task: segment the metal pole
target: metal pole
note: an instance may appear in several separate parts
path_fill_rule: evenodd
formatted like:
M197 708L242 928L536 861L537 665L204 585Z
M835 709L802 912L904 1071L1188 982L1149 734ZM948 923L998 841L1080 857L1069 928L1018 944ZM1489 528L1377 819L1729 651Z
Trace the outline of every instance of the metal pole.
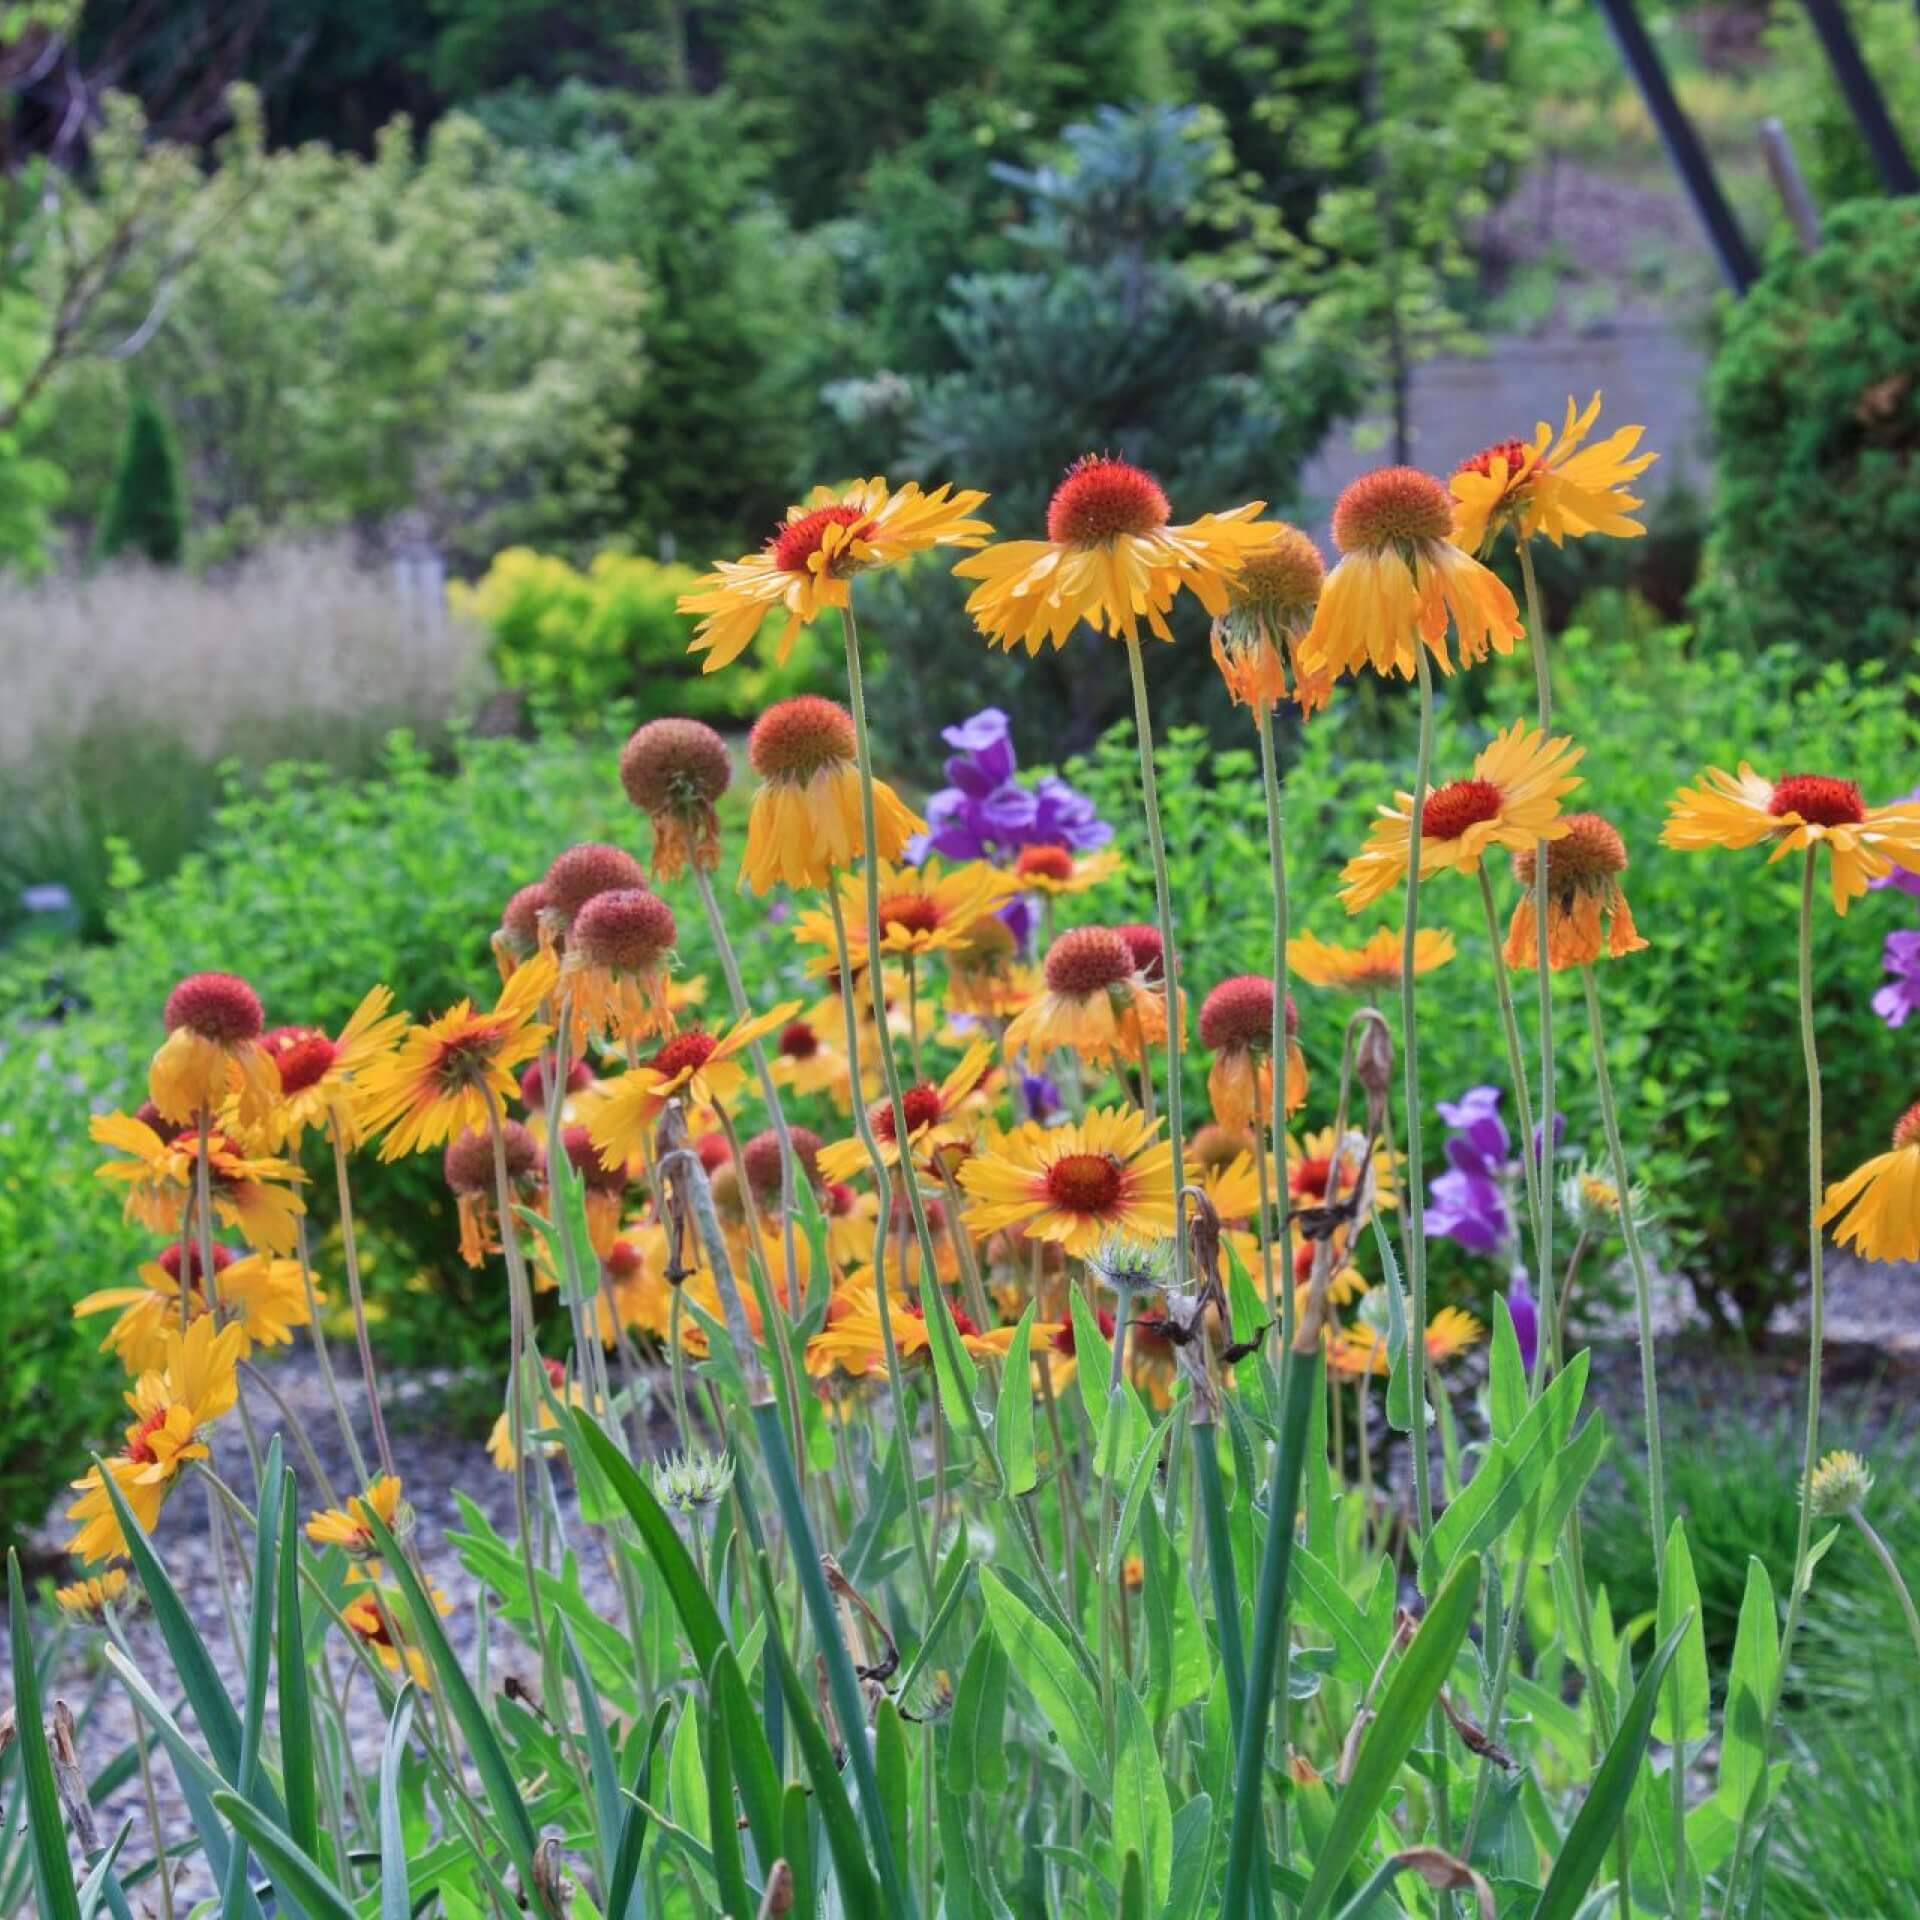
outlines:
M1863 59L1849 23L1837 0L1805 0L1806 12L1824 48L1827 59L1888 193L1902 196L1920 194L1920 178L1887 111L1885 103Z
M1803 251L1812 252L1820 245L1821 223L1818 209L1797 162L1788 133L1779 118L1770 116L1762 122L1760 134L1763 155L1771 177Z
M1598 0L1672 161L1693 203L1725 279L1736 294L1744 294L1757 275L1757 264L1689 119L1675 97L1659 57L1632 0Z

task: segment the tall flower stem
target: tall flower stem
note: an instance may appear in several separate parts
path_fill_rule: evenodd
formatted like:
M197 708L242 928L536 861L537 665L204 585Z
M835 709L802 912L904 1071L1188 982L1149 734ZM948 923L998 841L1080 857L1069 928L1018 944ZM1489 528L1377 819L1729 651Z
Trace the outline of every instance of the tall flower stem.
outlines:
M1433 1513L1426 1427L1426 1236L1424 1216L1423 1104L1419 1080L1416 967L1422 839L1433 744L1434 724L1432 677L1425 646L1415 641L1419 699L1418 745L1409 832L1410 855L1405 893L1401 981L1403 1096L1408 1140L1406 1194L1407 1248L1412 1334L1407 1347L1412 1417L1415 1428L1412 1444L1417 1519L1423 1542L1432 1533Z
M1158 925L1161 938L1167 1021L1167 1104L1175 1201L1173 1244L1175 1286L1183 1296L1188 1289L1189 1256L1183 1221L1185 1181L1182 1071L1184 1054L1181 992L1173 924L1168 868L1154 765L1152 725L1143 657L1137 634L1126 638L1142 784L1142 799L1154 876ZM1142 1057L1143 1075L1150 1079L1151 1067Z
M1535 842L1536 961L1542 1121L1540 1212L1536 1227L1540 1273L1542 1326L1550 1330L1557 1324L1554 1310L1553 1215L1556 1185L1546 1171L1552 1160L1555 1102L1555 1076L1551 984L1548 950L1549 842ZM1536 688L1538 724L1544 740L1552 723L1552 694L1545 619L1528 538L1519 537L1517 547L1527 611L1527 626ZM1536 1364L1534 1387L1537 1393L1541 1376Z
M309 1331L323 1385L336 1419L357 1482L363 1490L371 1481L355 1427L344 1404L333 1368L328 1344L322 1327L319 1301L313 1278L310 1247L306 1227L306 1217L296 1217L296 1250L309 1317Z
M1483 861L1476 870L1490 945L1497 1000L1507 1049L1509 1071L1515 1090L1517 1124L1520 1132L1525 1194L1537 1265L1544 1256L1541 1188L1544 1153L1536 1155L1534 1148L1534 1123L1509 969L1505 958L1489 876ZM1533 1370L1533 1390L1537 1393L1544 1377L1548 1340L1539 1344ZM1539 1283L1543 1287L1542 1319L1551 1328L1551 1283L1543 1274ZM1550 1125L1543 1117L1543 1143Z
M346 1154L337 1119L328 1124L335 1165L344 1269L347 1281L359 1357L366 1391L369 1420L383 1474L393 1475L396 1471L380 1400L362 1288ZM511 1205L504 1188L500 1195L503 1238L511 1232L512 1222L505 1217Z
M801 1309L794 1217L799 1171L791 1133L764 1050L757 1038L749 1043L748 1052L781 1153L782 1186L781 1195L783 1258L786 1266L788 1312L797 1316ZM736 1020L745 1020L752 1014L741 971L731 944L708 869L696 861L691 863L708 925L718 955Z
M1909 1588L1894 1557L1879 1533L1866 1519L1858 1507L1853 1507L1848 1516L1866 1541L1888 1577L1898 1600L1917 1654L1920 1654L1920 1616Z
M1272 961L1274 1000L1270 1044L1272 1095L1270 1122L1278 1188L1279 1302L1283 1345L1291 1346L1294 1329L1293 1257L1284 1141L1285 1135L1287 1061L1286 1014L1289 989L1288 945L1289 931L1289 901L1284 847L1284 820L1271 706L1256 708L1265 800L1273 916ZM1275 1286L1271 1246L1263 1222L1262 1247L1268 1262L1266 1277L1269 1313L1273 1310Z

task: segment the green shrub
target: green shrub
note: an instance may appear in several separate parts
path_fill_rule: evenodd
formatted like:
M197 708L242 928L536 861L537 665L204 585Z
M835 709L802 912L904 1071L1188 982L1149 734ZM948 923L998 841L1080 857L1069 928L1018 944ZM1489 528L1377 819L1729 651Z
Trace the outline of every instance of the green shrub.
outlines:
M1827 217L1823 244L1811 255L1783 246L1749 296L1730 313L1708 389L1718 457L1706 573L1697 598L1703 629L1719 644L1766 645L1793 638L1819 657L1860 661L1902 653L1920 630L1920 572L1912 558L1920 543L1920 200L1874 199L1837 206Z
M99 536L99 554L109 559L131 552L156 565L173 565L180 560L185 537L185 514L177 450L167 420L146 388L136 385Z
M676 611L676 601L698 577L693 567L604 551L583 572L559 557L518 546L499 553L476 585L454 584L449 593L455 613L482 626L491 635L493 664L502 681L570 719L593 722L616 700L633 700L641 719L672 711L710 718L753 714L761 705L811 685L822 657L822 638L810 629L799 637L786 667L748 661L722 677L686 673L686 654L697 620Z
M615 763L627 716L614 715L607 730L580 741L552 733L533 742L461 738L450 766L397 734L378 780L350 781L321 768L286 765L228 791L205 844L169 879L127 891L112 912L110 946L17 956L0 974L0 1226L13 1255L0 1313L9 1365L0 1369L0 1529L40 1519L59 1474L108 1432L121 1383L68 1320L73 1299L98 1286L122 1283L148 1238L122 1225L117 1194L92 1177L100 1156L87 1137L88 1114L139 1102L167 988L183 973L215 965L255 982L271 1020L338 1025L377 980L422 1018L463 995L490 996L498 982L487 939L506 898L574 840L600 837L645 849L646 826L624 801ZM498 1273L472 1273L458 1259L454 1210L433 1154L385 1165L369 1152L355 1163L356 1208L383 1350L396 1365L499 1362ZM320 1145L312 1144L307 1194L321 1273L339 1295L332 1179ZM723 990L696 898L684 879L673 892L685 971L707 974L716 1010ZM723 889L743 944L760 923L760 905Z
M1792 1289L1805 1252L1801 1067L1795 1008L1796 876L1754 854L1672 852L1656 844L1671 794L1705 766L1843 770L1881 800L1911 788L1920 759L1920 675L1872 666L1810 673L1805 654L1785 647L1749 660L1705 646L1683 630L1626 626L1604 635L1576 629L1553 641L1557 725L1588 746L1573 804L1603 810L1623 831L1633 862L1625 884L1648 949L1603 972L1613 1072L1630 1153L1651 1186L1679 1264L1709 1307L1754 1329ZM1162 770L1187 983L1194 1005L1216 979L1269 965L1262 807L1253 745L1215 751L1196 727L1168 742ZM1397 898L1350 922L1336 895L1339 867L1357 848L1372 807L1412 783L1412 694L1404 692L1390 756L1357 748L1353 709L1315 718L1284 750L1293 925L1339 940L1398 919ZM1841 920L1822 907L1815 929L1815 988L1825 1080L1847 1096L1827 1101L1827 1163L1838 1171L1881 1148L1890 1118L1911 1098L1904 1059L1869 1006L1883 934L1899 917L1898 896L1872 895ZM1423 918L1457 932L1459 959L1421 984L1421 1004L1449 1012L1421 1030L1422 1078L1436 1100L1479 1081L1508 1082L1476 889L1450 877L1423 891ZM1123 727L1068 770L1118 826L1131 878L1092 900L1090 912L1132 917L1147 864L1139 829L1134 742ZM1516 657L1442 689L1434 781L1460 775L1493 725L1466 710L1469 699L1494 717L1532 712L1530 673ZM1603 1154L1578 985L1563 978L1557 996L1557 1093L1571 1153ZM1301 1036L1318 1076L1314 1111L1324 1124L1348 1002L1300 987ZM1447 1252L1435 1272L1486 1289L1485 1263L1466 1274ZM1493 880L1504 923L1516 890L1501 870ZM1438 1128L1428 1114L1430 1169L1438 1169ZM1204 1061L1192 1058L1189 1071L1199 1099Z

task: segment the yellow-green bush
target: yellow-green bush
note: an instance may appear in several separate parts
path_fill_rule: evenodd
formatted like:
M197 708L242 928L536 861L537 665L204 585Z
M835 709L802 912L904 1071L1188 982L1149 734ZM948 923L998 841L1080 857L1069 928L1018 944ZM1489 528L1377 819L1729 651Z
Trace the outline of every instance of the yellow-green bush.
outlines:
M822 644L811 632L800 634L785 667L749 659L724 677L688 679L682 669L697 620L677 611L678 598L698 577L692 566L603 550L583 572L559 556L515 546L499 553L477 584L453 583L449 593L455 613L479 624L491 635L493 664L503 682L569 718L595 718L612 700L633 699L644 719L668 712L697 714L708 719L751 715L766 702L809 688Z

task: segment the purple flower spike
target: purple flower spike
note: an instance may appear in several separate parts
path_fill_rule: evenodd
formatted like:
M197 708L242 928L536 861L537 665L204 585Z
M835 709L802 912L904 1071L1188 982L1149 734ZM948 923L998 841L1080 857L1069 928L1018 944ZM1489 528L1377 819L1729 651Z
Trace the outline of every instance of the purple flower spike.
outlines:
M1432 1182L1425 1221L1428 1234L1452 1239L1470 1251L1488 1254L1496 1252L1510 1235L1510 1219L1500 1186L1485 1173L1466 1170L1457 1164ZM1461 1142L1449 1142L1450 1151Z
M1539 1328L1538 1309L1524 1272L1516 1272L1511 1279L1506 1297L1524 1369L1531 1376L1538 1350Z
M1497 1087L1484 1085L1468 1089L1457 1101L1436 1103L1436 1109L1442 1119L1462 1136L1462 1141L1488 1170L1503 1166L1511 1155L1510 1137L1498 1111L1503 1091ZM1455 1143L1449 1142L1450 1157Z
M1017 763L1006 712L990 707L941 732L946 743L957 750L944 762L949 785L929 798L926 809L930 831L909 843L908 857L917 862L934 853L951 860L989 859L1005 865L1024 847L1037 844L1063 845L1075 851L1092 851L1112 838L1112 828L1100 819L1089 799L1052 774L1024 786L1017 779Z
M1910 1014L1920 1010L1920 930L1901 930L1888 934L1883 949L1883 969L1892 978L1873 995L1872 1008L1891 1027L1900 1027Z

